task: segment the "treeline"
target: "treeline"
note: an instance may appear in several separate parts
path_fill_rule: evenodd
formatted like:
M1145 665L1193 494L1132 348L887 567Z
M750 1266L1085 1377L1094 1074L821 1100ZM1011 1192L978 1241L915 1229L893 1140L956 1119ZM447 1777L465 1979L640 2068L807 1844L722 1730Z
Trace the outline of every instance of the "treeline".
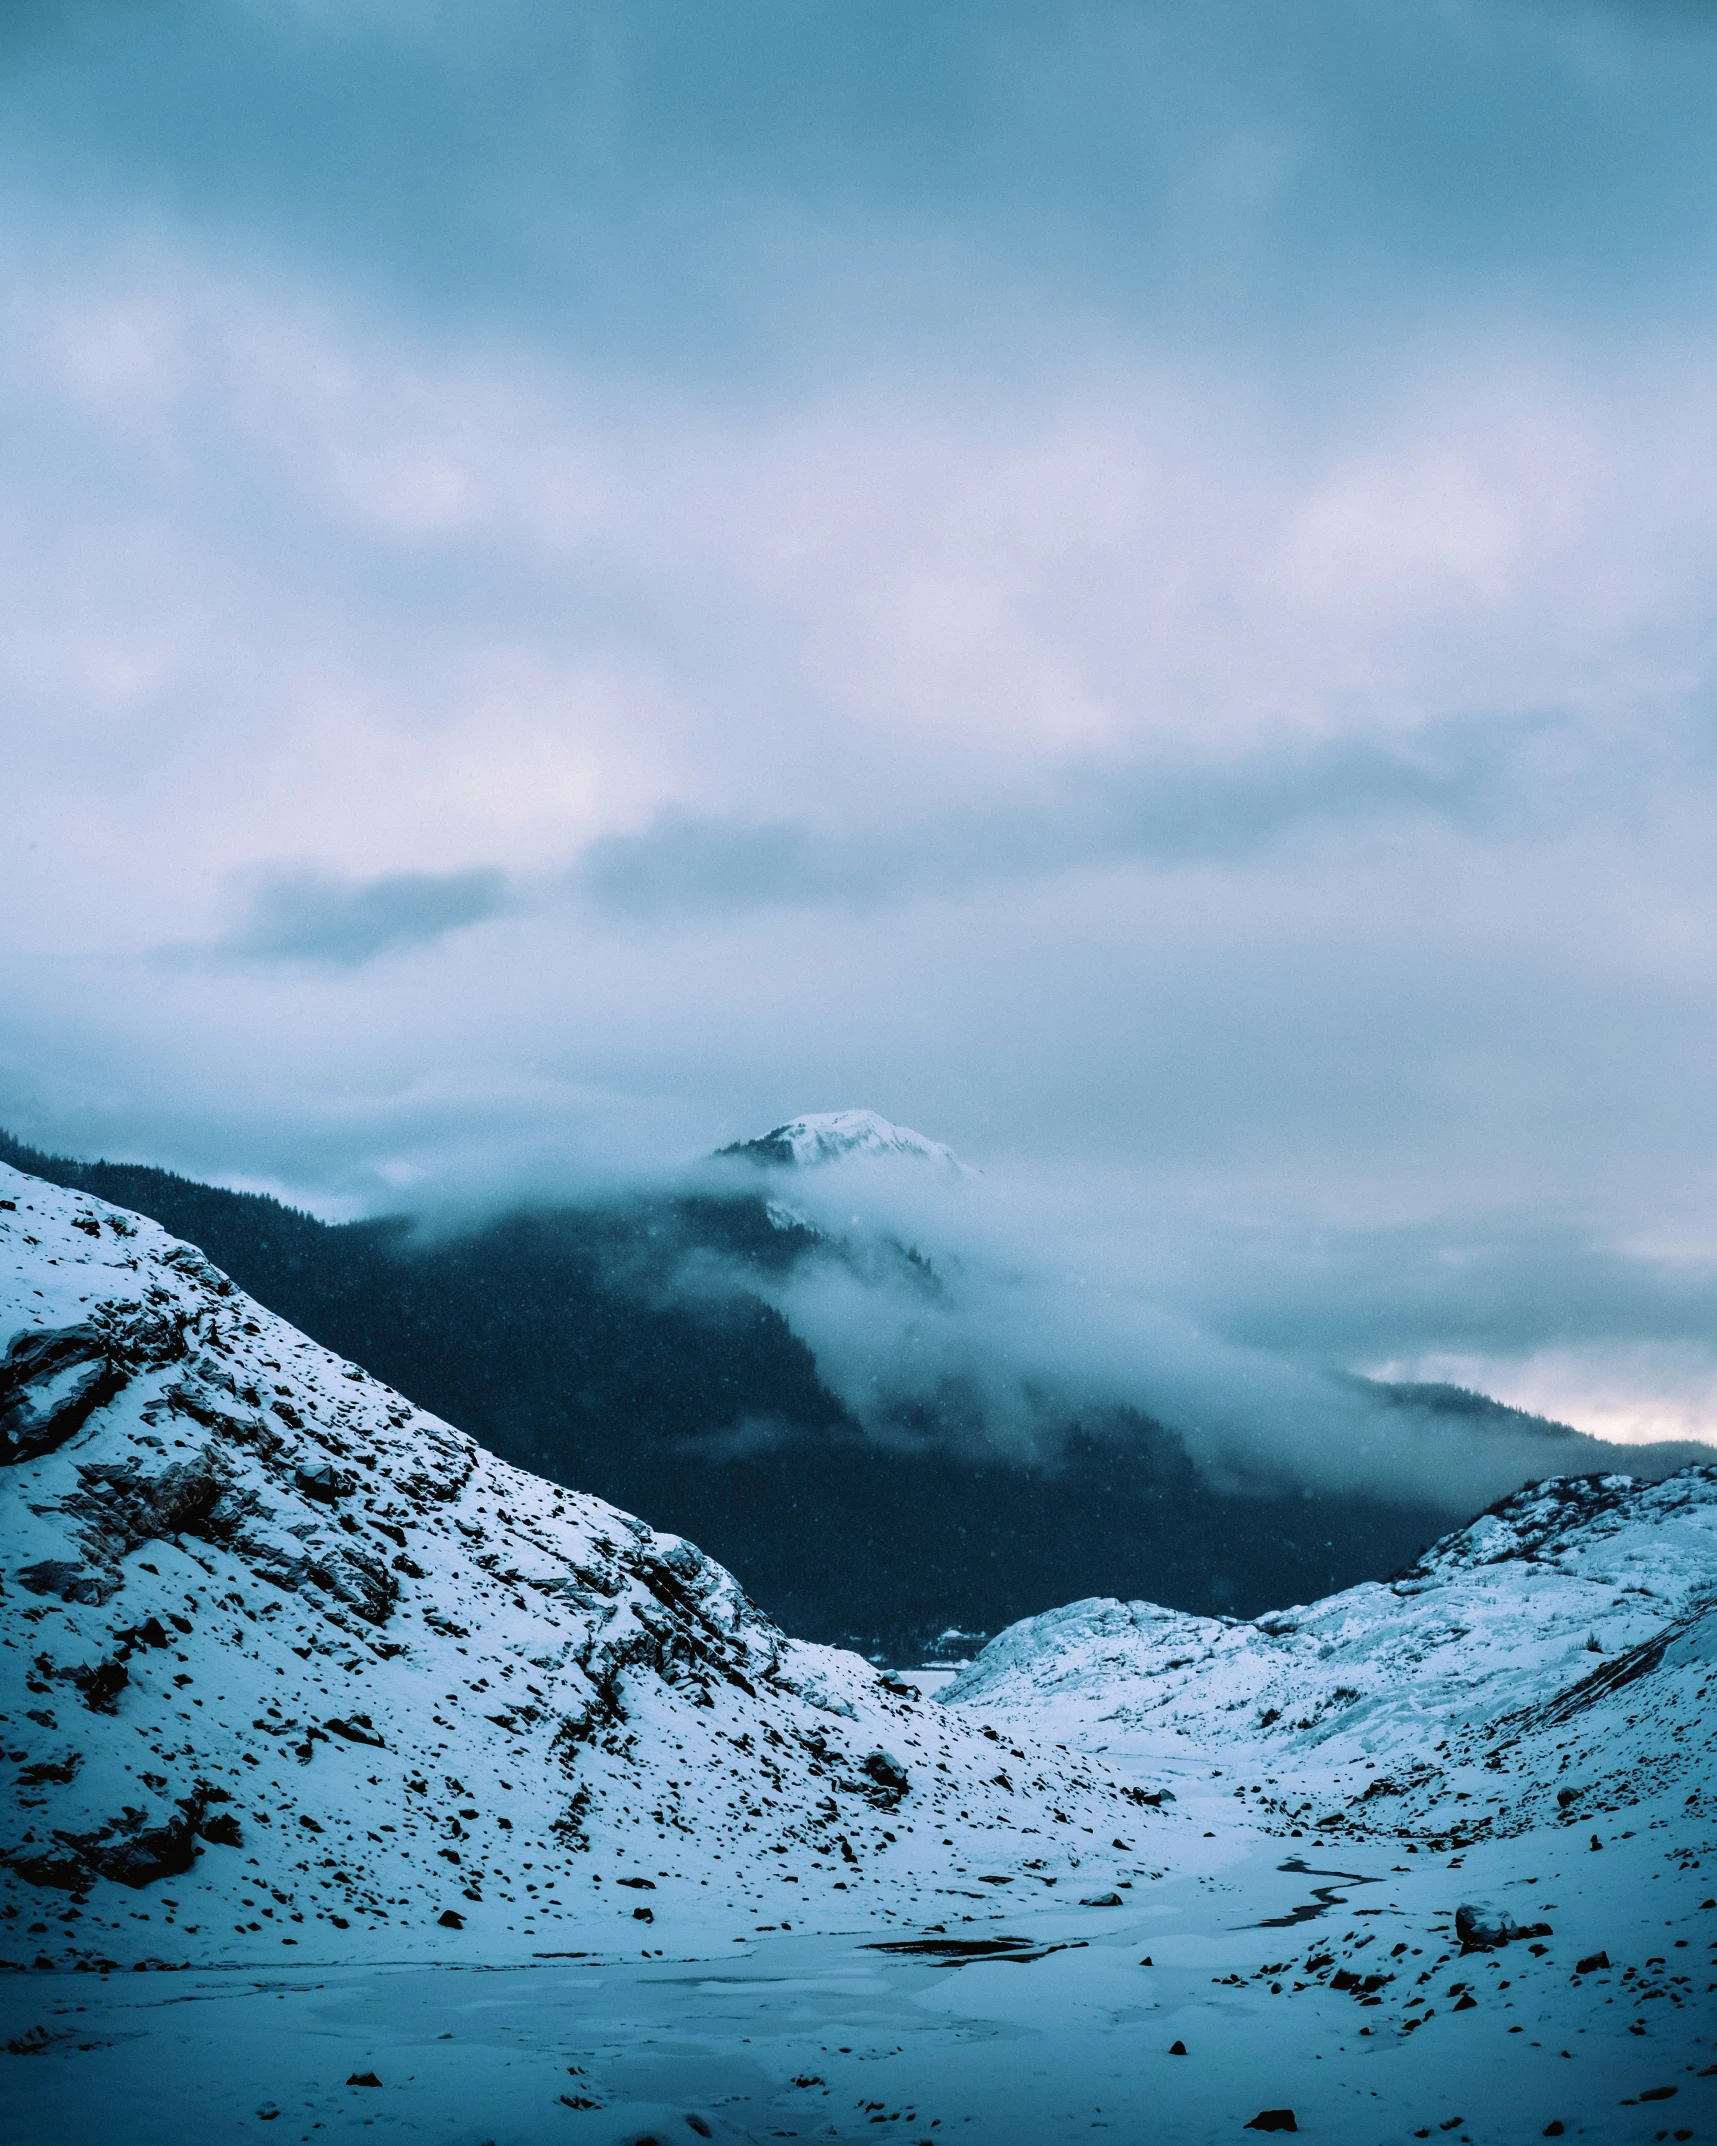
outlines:
M771 1224L761 1199L659 1199L511 1214L454 1237L424 1237L400 1217L331 1226L263 1195L225 1191L146 1166L47 1157L0 1133L0 1161L149 1216L194 1243L256 1299L513 1461L693 1538L736 1573L756 1601L790 1630L906 1663L947 1628L989 1633L1018 1617L1085 1595L1112 1594L1202 1612L1249 1614L1388 1573L1410 1559L1442 1524L1426 1512L1358 1497L1293 1494L1274 1500L1218 1494L1200 1480L1174 1434L1133 1411L1070 1428L1057 1466L1030 1468L972 1457L928 1420L897 1448L868 1439L819 1377L813 1355L746 1279L805 1255L815 1240Z

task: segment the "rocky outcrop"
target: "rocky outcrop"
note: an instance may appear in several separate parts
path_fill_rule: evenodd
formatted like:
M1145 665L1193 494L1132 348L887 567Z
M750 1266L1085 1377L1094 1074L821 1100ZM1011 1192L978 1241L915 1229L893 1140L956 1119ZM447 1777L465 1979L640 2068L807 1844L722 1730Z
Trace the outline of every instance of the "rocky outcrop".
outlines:
M50 1452L74 1435L95 1411L114 1397L125 1383L126 1373L110 1349L106 1335L87 1322L63 1328L26 1330L13 1338L0 1362L0 1465L14 1465Z

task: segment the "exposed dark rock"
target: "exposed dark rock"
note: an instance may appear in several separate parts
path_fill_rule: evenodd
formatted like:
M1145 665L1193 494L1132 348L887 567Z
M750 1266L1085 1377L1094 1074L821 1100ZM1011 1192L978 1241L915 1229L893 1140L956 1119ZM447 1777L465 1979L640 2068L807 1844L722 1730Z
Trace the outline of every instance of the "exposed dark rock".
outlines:
M464 1918L459 1912L449 1908L444 1910L438 1918L439 1926L457 1930L464 1928Z
M296 1487L306 1496L318 1502L331 1506L348 1493L349 1485L344 1475L328 1461L300 1467L295 1472Z
M1510 1942L1553 1935L1553 1927L1545 1923L1522 1925L1513 1921L1505 1914L1490 1918L1484 1910L1464 1905L1456 1910L1455 1927L1462 1954L1499 1949Z
M907 1771L903 1763L891 1753L879 1746L868 1754L861 1763L860 1769L891 1804L899 1801L907 1792L910 1784Z
M1261 2110L1244 2128L1264 2132L1276 2132L1297 2133L1297 2128L1294 2112L1290 2109Z
M1606 1969L1611 1965L1606 1951L1601 1950L1579 1960L1574 1971L1577 1976Z
M12 1465L51 1452L76 1433L96 1410L115 1397L126 1382L127 1371L113 1353L110 1337L92 1322L61 1329L38 1329L15 1336L0 1363L0 1465Z
M39 1680L51 1679L70 1683L79 1691L91 1711L109 1714L115 1713L118 1694L129 1684L129 1672L122 1661L117 1659L102 1661L92 1665L57 1666L45 1653L35 1657L34 1669Z
M367 1715L355 1715L349 1720L334 1717L329 1719L325 1725L328 1731L349 1741L378 1748L385 1748L384 1738L375 1731Z
M190 1812L157 1827L144 1829L106 1844L93 1841L84 1846L85 1859L96 1873L139 1890L162 1878L179 1875L189 1870L199 1851L195 1844L196 1818Z
M1177 2040L1171 2045L1168 2053L1172 2055L1185 2056L1189 2054L1183 2041Z
M55 1850L42 1852L17 1851L0 1856L0 1862L30 1883L61 1890L82 1892L94 1878L106 1878L139 1890L160 1879L186 1873L201 1852L196 1836L241 1846L236 1822L229 1814L210 1819L206 1815L208 1804L229 1801L228 1793L200 1781L192 1795L180 1799L176 1815L156 1825L147 1824L148 1813L131 1806L102 1826L86 1832L54 1831Z
M81 1564L66 1560L50 1559L22 1568L17 1575L21 1585L30 1593L56 1597L62 1601L98 1604L110 1590L104 1589L102 1577Z
M16 1853L4 1859L8 1867L29 1883L46 1888L68 1891L81 1891L86 1883L87 1873L81 1858L62 1852L35 1855Z
M170 1636L162 1626L158 1617L152 1616L141 1625L120 1630L114 1635L122 1645L130 1648L145 1647L153 1649L166 1649L171 1643Z
M15 2055L24 2055L41 2053L63 2038L38 2024L19 2036L9 2039L5 2045L8 2052Z
M40 1761L24 1766L16 1778L19 1788L32 1788L50 1785L66 1785L71 1782L82 1762L81 1754L71 1753L62 1761Z
M377 2075L372 2072L349 2075L346 2084L355 2087L378 2088L383 2084Z
M359 1543L313 1541L306 1546L305 1573L316 1585L374 1625L386 1624L398 1600L399 1584L382 1555Z
M123 1585L122 1559L145 1542L202 1531L218 1505L224 1485L214 1452L210 1449L182 1463L172 1463L156 1474L147 1474L136 1460L80 1466L79 1489L62 1500L62 1509L79 1522L78 1537L90 1560L81 1584L94 1584L95 1594L80 1593L77 1599L105 1600Z

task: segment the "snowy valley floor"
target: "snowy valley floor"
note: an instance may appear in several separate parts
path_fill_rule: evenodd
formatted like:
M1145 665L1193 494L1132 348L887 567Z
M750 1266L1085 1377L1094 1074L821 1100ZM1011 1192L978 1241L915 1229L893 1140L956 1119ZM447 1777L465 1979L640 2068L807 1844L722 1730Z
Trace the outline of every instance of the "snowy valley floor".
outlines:
M1490 2143L1560 2135L1618 2145L1717 2136L1717 2001L1712 1998L1716 1863L1678 1830L1679 1800L1639 1808L1594 1852L1589 1825L1558 1827L1447 1856L1396 1857L1387 1841L1293 1843L1235 1825L1225 1780L1198 1784L1187 1771L1175 1820L1192 1873L1152 1883L1123 1909L1048 1905L947 1923L950 1939L1005 1935L1064 1950L963 1964L872 1949L909 1933L869 1927L842 1934L686 1930L653 1959L606 1950L581 1959L454 1963L16 1975L0 1980L0 2042L45 2044L0 2062L0 2134L10 2146L175 2146L240 2136L293 2142L374 2132L467 2146L802 2138L1047 2142L1105 2131L1137 2141L1235 2140L1262 2110L1293 2109L1299 2134L1352 2146L1423 2137ZM1451 1928L1456 1906L1475 1896L1553 1935L1462 1958ZM1376 1963L1410 1967L1375 2005L1295 1973L1325 1955L1360 1977ZM1613 1966L1575 1979L1577 1961L1602 1950ZM1315 1904L1322 1887L1328 1909L1299 1923L1273 1921Z
M1578 2138L1597 2146L1717 2138L1717 1468L1534 1484L1433 1546L1409 1573L1246 1623L1093 1599L1012 1626L934 1700L852 1656L790 1640L695 1546L508 1466L294 1331L149 1222L0 1168L0 2146L197 2146L244 2137L307 2146L366 2131L450 2146L666 2146L792 2138L1052 2146L1105 2131L1140 2146L1203 2146L1260 2125L1346 2146Z

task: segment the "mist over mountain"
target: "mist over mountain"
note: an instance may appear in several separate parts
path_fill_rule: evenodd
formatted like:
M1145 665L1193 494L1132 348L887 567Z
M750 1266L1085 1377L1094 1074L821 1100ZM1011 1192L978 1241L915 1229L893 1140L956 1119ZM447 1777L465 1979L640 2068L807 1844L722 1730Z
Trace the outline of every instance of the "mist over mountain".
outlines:
M840 1113L779 1127L675 1185L429 1230L403 1215L331 1226L264 1196L223 1190L145 1166L52 1158L0 1139L0 1160L141 1212L196 1243L246 1290L314 1337L478 1436L504 1458L622 1505L704 1544L786 1628L904 1662L1094 1591L1198 1613L1246 1614L1384 1575L1408 1561L1458 1513L1531 1475L1614 1466L1617 1449L1458 1388L1371 1384L1174 1346L1163 1324L1141 1337L1114 1308L1073 1323L1043 1281L967 1215L960 1235L948 1217L975 1183L945 1148L866 1113ZM1685 1455L1634 1448L1629 1464L1659 1474Z

